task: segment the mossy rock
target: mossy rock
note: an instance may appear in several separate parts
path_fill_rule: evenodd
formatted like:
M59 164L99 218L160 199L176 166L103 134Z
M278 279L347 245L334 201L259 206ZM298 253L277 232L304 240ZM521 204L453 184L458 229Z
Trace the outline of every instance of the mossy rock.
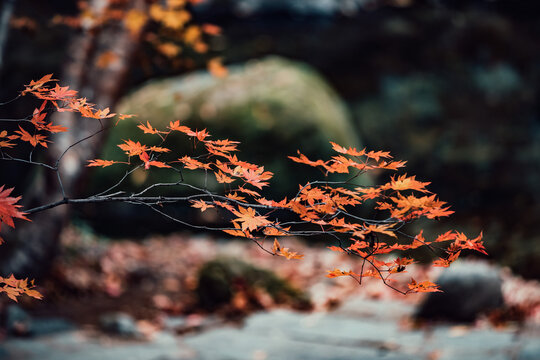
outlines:
M103 158L122 158L123 154L117 146L124 139L140 139L148 143L156 136L144 135L135 125L149 121L154 127L164 128L172 121L180 119L182 124L198 129L207 128L214 139L225 138L241 141L239 158L262 165L276 175L271 182L271 191L264 194L278 199L298 191L298 184L302 184L311 178L321 178L321 172L292 162L287 156L296 154L298 149L307 155L316 158L324 158L332 154L329 141L334 141L345 146L360 146L360 142L347 109L337 95L318 73L307 65L277 57L263 59L229 67L229 76L222 78L213 77L204 70L187 75L149 82L122 99L116 111L124 113L137 114L136 118L126 119L113 129L102 154ZM132 187L140 187L158 181L170 181L178 178L178 174L168 170L155 169L150 172L141 171L132 175L128 184ZM171 160L191 153L193 145L184 134L174 134L166 143L176 151L170 156ZM121 165L96 171L94 186L103 190L112 179L118 178L126 171ZM200 181L200 177L189 177L188 172L186 181Z
M294 308L301 309L307 309L311 307L308 295L304 292L296 288L285 280L279 277L271 271L259 268L234 258L222 257L208 262L203 265L199 271L198 276L198 285L196 290L200 306L208 310L215 310L230 304L233 298L237 292L242 291L248 295L256 294L258 289L267 293L275 303L284 304L288 304ZM255 298L250 299L256 302Z

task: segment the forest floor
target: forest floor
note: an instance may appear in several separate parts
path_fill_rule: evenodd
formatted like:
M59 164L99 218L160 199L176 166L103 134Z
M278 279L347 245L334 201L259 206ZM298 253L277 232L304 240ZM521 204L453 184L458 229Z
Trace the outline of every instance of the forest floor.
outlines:
M309 246L297 239L285 239L282 244L305 255L303 260L291 260L269 255L248 241L220 240L201 235L181 234L153 237L139 241L127 240L107 241L74 228L68 228L62 235L62 255L57 262L50 279L42 284L45 300L38 302L22 301L21 306L31 317L31 337L17 337L4 334L0 344L0 359L86 359L204 360L371 359L540 359L540 285L534 281L525 281L502 269L503 289L507 310L482 316L473 324L420 324L412 320L412 316L423 295L404 296L376 281L367 281L360 286L350 278L329 279L325 277L326 271L336 268L353 269L358 266L351 258L327 250L321 245ZM242 260L273 271L310 295L312 306L309 310L298 311L293 304L276 302L264 291L238 290L227 304L212 312L203 309L198 303L196 293L198 270L207 261L223 256ZM112 336L103 331L103 318L119 315L132 320L129 337L120 332ZM415 266L403 278L403 285L411 279L436 278L438 270L429 270L422 266Z

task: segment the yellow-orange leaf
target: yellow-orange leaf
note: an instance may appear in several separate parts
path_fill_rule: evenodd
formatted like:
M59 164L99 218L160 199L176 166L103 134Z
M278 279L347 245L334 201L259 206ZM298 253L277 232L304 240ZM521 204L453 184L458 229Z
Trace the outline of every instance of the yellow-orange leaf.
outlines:
M97 166L103 167L107 167L119 162L115 161L109 160L95 159L93 159L95 160L88 160L88 164L85 166L90 167L99 167Z
M234 193L230 193L226 195L226 197L232 200L243 202L245 202L246 198L239 195L235 192Z
M392 158L392 157L389 152L380 151L374 152L376 151L371 151L365 154L365 155L370 158L374 159L375 161L379 161L379 158L383 157L384 158Z
M349 147L348 149L337 144L331 141L330 142L331 144L333 149L337 152L350 155L353 156L361 156L365 155L365 149L359 151L355 148L353 148Z
M201 212L204 212L206 209L215 207L213 205L202 200L194 200L196 201L192 201L191 200L192 204L191 206L195 208L199 208Z
M329 273L326 276L329 278L333 278L342 276L346 276L357 275L351 271L344 271L337 269L333 269L335 270L331 270L326 271Z
M152 146L148 148L149 151L154 152L158 152L162 153L166 152L170 152L171 150L167 148L155 146Z
M35 91L42 87L42 86L48 82L55 81L57 81L57 79L52 79L52 74L47 74L40 79L36 81L32 80L29 85L25 85L25 89L26 90L22 91L22 95L25 95L26 93Z
M275 239L273 245L273 253L279 256L283 256L284 257L288 259L286 260L295 259L302 259L303 257L304 256L295 252L291 252L288 248L282 248L277 239Z
M184 156L184 157L177 159L184 164L185 168L192 170L199 169L210 169L210 164L206 164L199 161L188 156Z
M253 208L238 207L238 217L232 221L241 223L241 228L243 231L248 230L252 231L262 226L270 224L270 222L264 216L258 215Z
M410 291L419 292L442 292L439 288L435 283L429 281L425 281L418 283L412 278L411 279L411 283L408 284Z
M122 144L116 145L120 148L130 156L135 156L140 154L146 151L147 149L146 145L141 145L140 142L135 142L131 140L124 140L124 144Z
M224 232L234 236L243 237L252 238L251 233L250 235L249 231L242 231L239 224L235 223L233 223L235 229L225 229L223 230ZM224 204L216 201L215 204L220 206Z
M219 171L214 173L215 176L217 181L220 183L231 183L235 181L236 180L226 175L221 171Z
M161 132L151 126L148 120L146 125L142 124L142 123L137 126L139 129L143 130L144 133L151 134L157 134Z
M393 176L390 183L386 185L387 188L399 191L406 190L415 190L426 193L430 192L424 188L431 183L429 182L422 182L415 180L415 176L407 177L405 173L404 175L400 176L396 179Z
M19 126L19 130L17 130L14 132L20 135L20 139L23 141L29 142L32 146L43 145L41 146L48 148L47 143L46 136L40 134L36 134L32 135L28 132L23 129Z

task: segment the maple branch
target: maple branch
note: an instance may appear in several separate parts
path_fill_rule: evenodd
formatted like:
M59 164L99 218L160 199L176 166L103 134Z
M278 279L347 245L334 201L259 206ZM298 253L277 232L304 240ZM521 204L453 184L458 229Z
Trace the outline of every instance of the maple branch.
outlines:
M122 184L125 179L131 174L138 169L142 167L142 165L138 165L132 169L125 172L125 173L119 180L119 181L107 189L99 193L92 196L90 197L97 196L102 196L109 192L109 191L113 190Z
M485 252L480 236L473 240L458 232L447 232L431 242L425 240L421 233L413 237L400 230L407 224L421 217L432 219L451 214L444 202L440 201L425 188L429 183L416 180L414 176L403 175L391 178L389 182L379 185L356 184L352 181L372 169L398 170L405 162L387 160L391 158L389 152L350 149L331 142L333 150L340 154L327 161L320 160L312 161L298 151L298 157L290 157L293 161L315 167L322 171L325 180L312 180L301 186L293 198L277 201L264 199L259 192L273 175L263 167L239 160L236 155L238 142L227 140L210 140L207 130L193 130L177 121L171 121L165 130L155 129L149 122L137 126L145 133L157 135L161 141L158 146L151 146L128 139L118 146L127 154L127 161L103 160L99 159L89 160L88 166L109 166L120 163L131 166L115 184L97 194L84 198L71 198L66 195L62 180L61 161L70 150L113 126L102 121L113 116L108 109L98 110L84 99L75 98L75 92L65 87L48 88L44 85L52 80L49 74L41 79L30 83L21 95L29 92L41 99L45 99L40 108L36 108L30 121L34 126L34 132L21 129L10 135L5 131L0 132L0 147L13 148L12 140L26 141L33 145L28 160L15 158L0 149L1 159L42 166L56 173L62 199L26 210L25 214L31 214L68 204L119 202L147 207L167 219L190 228L211 231L223 231L231 235L248 238L267 253L297 260L303 256L282 247L275 238L272 252L265 248L261 242L268 237L289 236L325 236L336 241L338 245L329 248L361 259L360 274L349 271L333 270L326 276L333 277L349 275L360 284L365 276L379 279L387 286L402 294L413 292L439 291L433 282L425 281L418 283L413 279L406 292L388 283L391 275L405 271L406 266L413 263L412 259L404 257L388 262L385 254L427 246L433 254L444 250L448 255L435 261L433 266L447 266L457 258L462 248ZM84 117L97 119L100 126L98 130L73 142L61 151L53 166L31 160L37 144L47 147L47 137L38 132L60 132L66 129L43 121L51 107L45 108L48 101L61 103L64 110L78 112ZM228 222L234 227L216 227L193 224L170 214L163 206L186 201L203 212L213 207L220 212L228 212ZM178 181L153 183L131 194L118 189L133 172L144 167L145 171L153 167L167 168L179 175ZM164 146L172 132L184 133L192 139L192 151L201 153L183 154L175 161L160 161L162 153L172 151ZM357 206L363 205L374 199L373 210L380 214L391 213L383 218L367 218L353 214ZM145 196L152 190L175 187L189 189L193 194L181 196ZM204 179L202 187L184 182L183 170L204 171ZM208 176L213 173L226 191L222 194L208 190ZM350 174L345 181L328 181L331 173ZM280 222L278 211L286 211L297 219ZM432 244L444 241L453 241L448 249ZM397 235L413 240L405 245ZM391 240L378 239L383 235ZM415 193L429 194L417 197ZM182 167L176 167L175 163L182 163ZM138 162L131 167L132 159ZM30 117L19 121L29 121Z
M19 94L13 98L9 100L4 102L0 102L0 106L2 105L6 105L12 102L17 100L18 99L23 95Z
M35 162L35 161L18 158L15 158L9 155L2 152L2 157L0 157L0 160L3 160L12 161L25 163L33 165L41 166L51 170L56 171L57 169L56 167L40 162Z
M104 127L101 123L101 128L95 132L76 141L68 146L60 155L56 161L55 166L56 167L58 168L60 162L68 151L83 142L90 139L95 136L104 131L112 128L112 126L106 127Z

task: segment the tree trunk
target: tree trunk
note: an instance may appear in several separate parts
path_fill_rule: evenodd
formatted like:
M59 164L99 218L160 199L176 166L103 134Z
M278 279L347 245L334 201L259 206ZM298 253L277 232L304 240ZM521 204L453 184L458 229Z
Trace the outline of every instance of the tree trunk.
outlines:
M100 108L113 107L122 94L125 81L130 71L134 56L140 44L140 36L134 36L120 21L97 28L87 29L73 39L69 49L69 58L60 82L63 86L69 85L71 89L78 90L81 97L86 97ZM0 271L2 275L14 274L19 277L39 278L45 275L58 251L59 234L69 218L69 207L61 206L31 216L32 223L19 222L16 229L7 234L7 243L0 248ZM62 188L59 184L56 173L45 169L41 175L37 176L29 194L24 194L25 209L63 199L62 189L67 197L77 197L81 194L86 172L86 160L94 158L98 155L108 132L104 131L70 149L60 161ZM68 127L70 132L57 135L49 147L46 162L53 164L68 146L100 129L100 121L93 119L81 119L72 112L54 113L54 122ZM109 51L114 52L116 58L110 65L103 68L97 67L97 60L100 55ZM125 3L125 9L137 9L145 12L147 6L145 0L130 0ZM89 3L96 14L106 11L109 1L94 0Z
M0 13L0 73L2 72L6 46L10 24L10 21L14 10L15 4L15 0L5 0L1 8Z

